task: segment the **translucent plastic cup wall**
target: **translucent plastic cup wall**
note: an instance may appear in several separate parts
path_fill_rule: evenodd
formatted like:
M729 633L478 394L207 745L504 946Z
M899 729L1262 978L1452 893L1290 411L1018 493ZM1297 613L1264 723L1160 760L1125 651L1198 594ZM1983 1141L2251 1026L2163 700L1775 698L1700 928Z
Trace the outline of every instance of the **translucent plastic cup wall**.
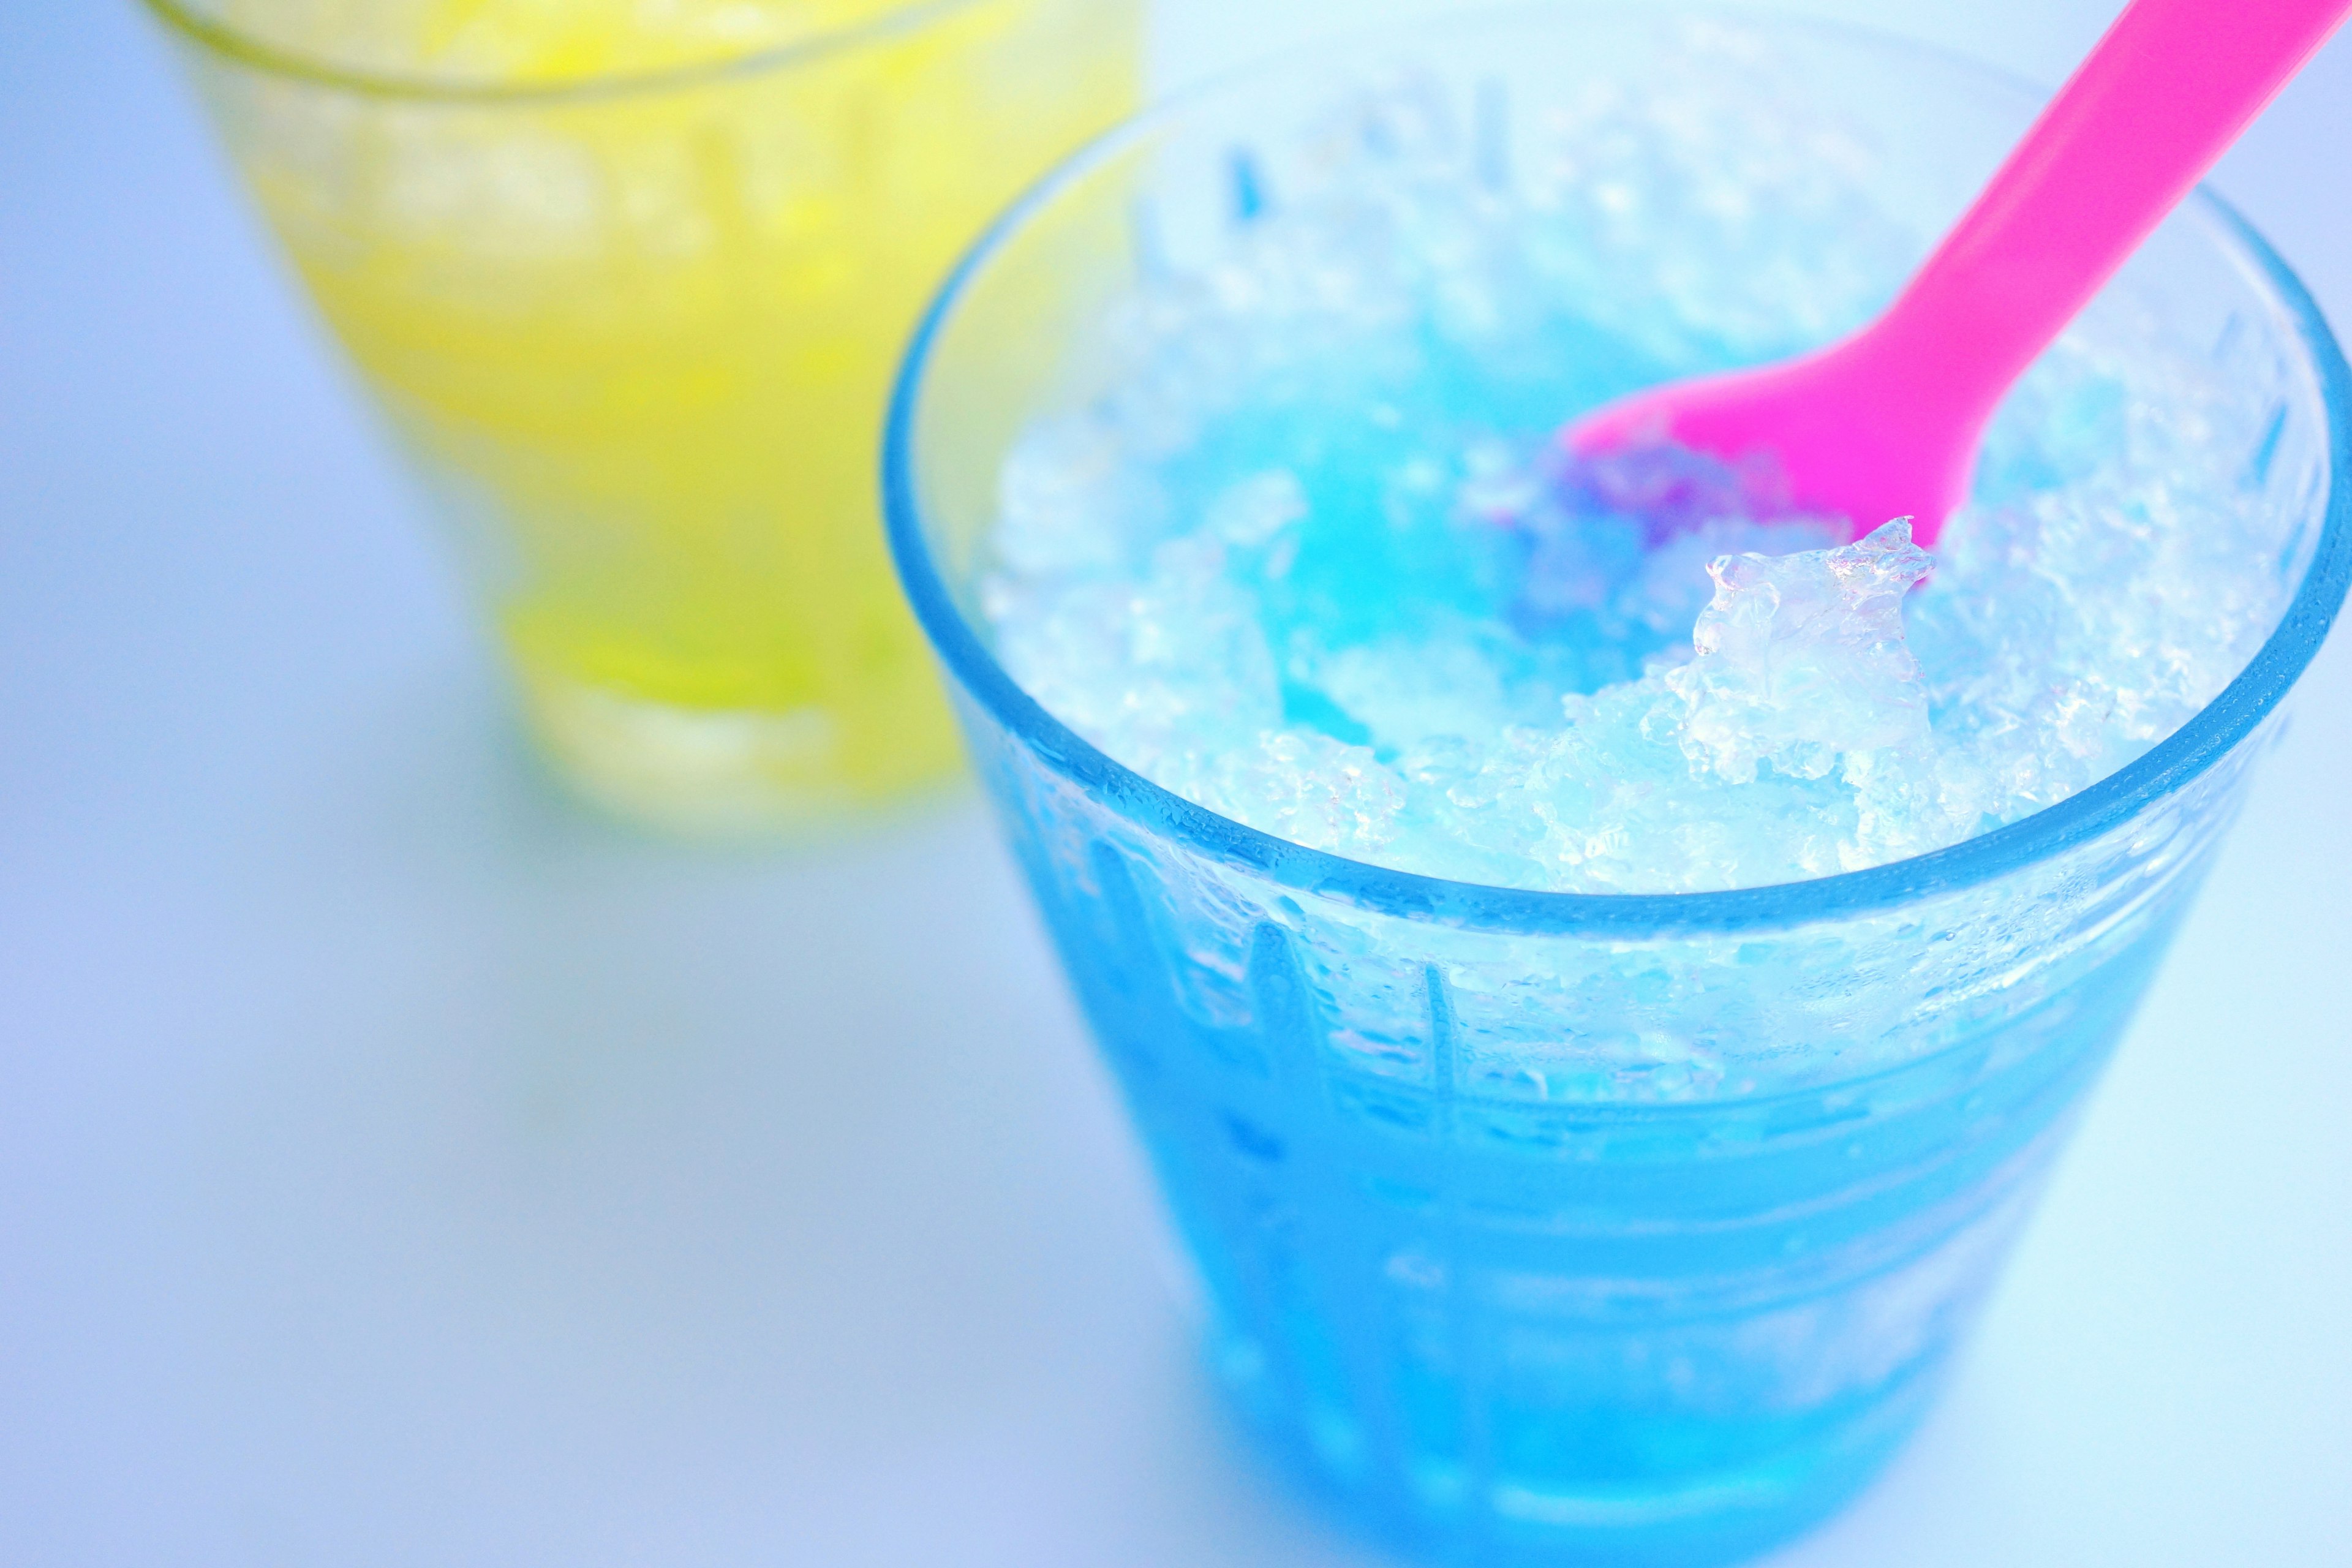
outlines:
M992 661L971 618L1001 457L1027 417L1082 402L1111 363L1093 338L1104 303L1147 271L1206 265L1237 226L1313 187L1323 110L1383 72L1419 76L1468 128L1469 158L1501 179L1550 98L1616 80L1632 91L1700 31L1872 131L1876 164L1849 173L1930 235L1957 210L2032 112L2032 96L1957 62L1848 34L1659 19L1655 11L1612 20L1553 16L1465 26L1223 89L1150 117L1036 196L976 255L939 308L903 379L887 474L901 573L948 670L969 740L1208 1288L1214 1366L1264 1443L1382 1532L1471 1560L1720 1561L1792 1532L1852 1494L1920 1416L2213 857L2285 692L2344 594L2342 361L2297 285L2222 209L2201 199L2172 222L2120 284L2186 344L2257 333L2276 433L2245 504L2291 510L2295 608L2237 685L2150 757L2061 806L1959 848L1876 870L1748 893L1637 898L1512 893L1389 873L1276 842L1171 797L1097 753L1033 705Z
M1136 104L1140 0L945 0L869 6L863 25L699 65L561 81L369 73L302 55L331 43L362 58L367 23L412 49L466 7L308 5L299 0L150 0L173 28L225 145L306 287L400 437L504 649L528 724L572 785L621 814L690 833L805 833L862 806L932 788L957 770L955 732L882 549L875 490L876 451L898 353L942 274L993 213L1051 164ZM605 43L628 45L624 7L604 8ZM504 7L504 32L528 34L529 7Z

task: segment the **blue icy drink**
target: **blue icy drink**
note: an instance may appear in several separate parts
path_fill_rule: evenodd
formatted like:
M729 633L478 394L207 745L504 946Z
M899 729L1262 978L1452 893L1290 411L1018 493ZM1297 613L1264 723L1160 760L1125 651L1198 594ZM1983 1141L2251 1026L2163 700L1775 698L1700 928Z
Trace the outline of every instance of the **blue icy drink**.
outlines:
M1205 1281L1213 1366L1265 1447L1383 1535L1461 1562L1721 1562L1787 1536L1851 1496L1916 1423L2221 837L2252 758L2345 592L2342 359L2294 279L2215 203L2192 203L2032 373L1995 423L1972 500L1927 554L1899 519L1813 517L1790 505L1767 453L1732 466L1662 447L1572 464L1550 437L1563 419L1643 383L1789 354L1867 318L2031 116L2032 97L1949 62L1832 32L1652 16L1491 24L1234 88L1139 122L1016 211L951 285L908 363L887 459L895 548L972 744Z

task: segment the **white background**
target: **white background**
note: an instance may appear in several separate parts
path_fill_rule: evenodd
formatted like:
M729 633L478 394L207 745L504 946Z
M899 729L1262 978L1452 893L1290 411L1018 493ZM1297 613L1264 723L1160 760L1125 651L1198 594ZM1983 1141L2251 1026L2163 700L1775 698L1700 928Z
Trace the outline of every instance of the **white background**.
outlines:
M969 801L818 854L716 855L635 839L551 800L520 755L427 533L339 364L254 229L159 41L127 0L0 0L0 1563L7 1566L800 1564L1296 1568L1370 1563L1237 1462L1192 1370L1181 1286L1107 1090L988 824ZM2297 721L2095 1109L1948 1403L1883 1484L1784 1568L2352 1564L2352 647L2339 635L2305 684ZM2343 322L2352 322L2352 45L2338 41L2252 133L2221 176ZM1802 8L1909 30L2054 81L2116 7L2063 0L1828 1ZM1370 0L1171 0L1160 59L1171 82L1381 9Z

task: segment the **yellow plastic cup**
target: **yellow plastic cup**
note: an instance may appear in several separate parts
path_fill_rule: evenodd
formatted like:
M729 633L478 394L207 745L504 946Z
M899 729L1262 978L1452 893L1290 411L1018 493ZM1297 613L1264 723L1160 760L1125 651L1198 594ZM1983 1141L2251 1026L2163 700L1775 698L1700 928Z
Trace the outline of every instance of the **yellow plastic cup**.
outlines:
M730 833L795 830L934 786L955 772L959 749L921 638L900 602L881 541L875 476L889 377L920 307L961 247L1039 171L1132 108L1139 88L1139 0L147 0L178 37L232 155L286 249L425 476L509 654L530 730L578 790L625 815L676 829Z

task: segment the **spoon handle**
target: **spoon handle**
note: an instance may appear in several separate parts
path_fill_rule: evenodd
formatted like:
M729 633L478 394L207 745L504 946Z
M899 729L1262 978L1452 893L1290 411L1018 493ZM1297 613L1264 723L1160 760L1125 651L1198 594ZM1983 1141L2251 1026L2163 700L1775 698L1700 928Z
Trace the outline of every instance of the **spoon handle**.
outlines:
M2134 0L2047 108L1870 336L1878 349L1907 363L1963 426L1989 416L1999 398L2352 10L2352 0Z

